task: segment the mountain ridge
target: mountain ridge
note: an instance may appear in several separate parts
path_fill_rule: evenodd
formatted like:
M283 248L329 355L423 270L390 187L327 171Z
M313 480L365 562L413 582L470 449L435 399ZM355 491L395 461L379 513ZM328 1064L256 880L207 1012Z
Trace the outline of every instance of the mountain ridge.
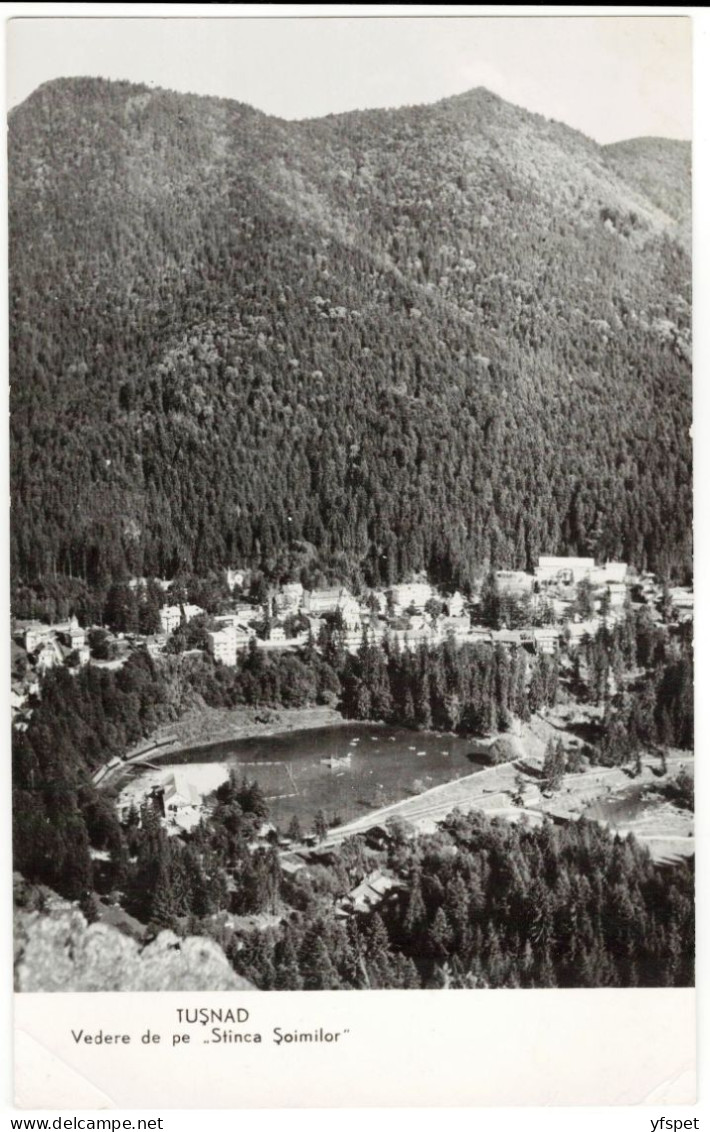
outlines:
M289 125L315 123L347 118L351 116L373 114L396 114L401 111L434 109L481 100L491 103L498 103L519 111L541 122L559 126L584 139L596 147L607 150L638 142L660 142L681 147L691 147L691 139L670 138L663 135L635 135L612 142L600 142L561 119L551 118L544 114L508 100L489 88L479 85L451 95L447 95L430 102L404 103L391 107L354 108L342 111L331 111L326 114L290 119L265 111L254 105L225 95L202 94L194 91L184 91L128 79L106 79L99 75L86 75L80 76L61 76L46 80L8 111L8 118L32 102L37 95L51 93L54 89L104 84L131 89L140 94L161 94L237 106L251 111L256 115Z
M281 577L300 572L295 541L318 547L321 573L374 584L422 567L451 584L466 585L488 563L529 565L541 551L588 550L681 574L690 570L690 274L682 207L684 170L664 156L666 213L642 188L655 168L622 150L612 154L577 132L492 97L495 113L473 121L457 105L356 112L293 123L226 101L98 80L57 80L14 111L10 123L13 571L27 585L60 573L100 586L115 575L208 570L239 560Z

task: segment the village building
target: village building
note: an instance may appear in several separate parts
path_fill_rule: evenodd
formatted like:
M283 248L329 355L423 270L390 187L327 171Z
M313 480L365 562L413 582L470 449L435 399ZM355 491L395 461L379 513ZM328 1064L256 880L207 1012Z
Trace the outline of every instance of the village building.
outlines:
M240 603L235 606L230 615L235 625L244 628L252 626L263 619L265 612L263 605L251 605Z
M342 605L344 601L352 596L345 587L334 587L325 589L304 592L302 607L306 615L316 617L328 613L335 613Z
M678 610L693 610L694 606L694 596L693 591L686 587L674 587L669 590L669 594L670 600L674 608Z
M553 556L539 556L538 565L535 569L535 581L541 585L577 585L581 580L590 579L595 570L594 558L563 557Z
M162 632L169 636L181 623L181 609L179 605L171 605L173 606L164 605L159 612L160 621Z
M445 607L449 617L455 619L463 616L465 609L465 600L462 594L457 591L445 600Z
M75 620L57 625L50 625L37 621L19 622L16 628L16 635L21 636L26 650L28 654L34 653L40 645L53 638L57 633L69 628L74 624L78 628L78 622Z
M609 599L609 608L612 610L622 610L626 602L627 588L624 583L612 582L607 585L607 591Z
M300 609L303 603L304 597L304 590L301 583L291 583L282 586L278 593L274 596L273 602L274 608L280 615L286 616L297 613Z
M42 674L51 669L63 664L68 652L64 653L60 644L55 638L50 636L44 639L35 655L35 667L38 674Z
M582 814L566 807L562 803L556 802L544 804L544 813L554 824L563 826L580 820Z
M432 586L427 582L422 581L396 585L389 590L393 608L397 612L413 608L419 611L423 611L427 603L435 595Z
M54 631L64 645L65 645L71 650L81 650L86 644L86 630L79 626L77 619L74 617L67 623L54 627Z
M343 599L339 608L345 630L354 631L360 631L362 624L362 615L360 607L355 598L348 596Z
M236 585L241 589L244 584L246 573L243 569L238 569L227 567L225 571L226 582L229 589L231 592Z
M32 658L38 672L42 673L63 663L73 653L80 666L89 663L90 652L86 643L86 631L78 625L77 617L72 617L69 621L48 625L37 621L17 622L14 631L14 636L22 641L28 658Z
M341 901L338 910L341 916L348 916L354 914L366 914L379 907L398 893L404 886L402 881L395 877L380 871L372 873L350 891Z
M376 604L377 606L376 612L382 615L386 615L388 607L387 595L385 591L379 590L373 590L368 592L366 603Z
M209 643L209 651L215 660L227 666L234 667L237 662L238 640L236 628L232 625L226 625L216 630L206 632Z
M390 628L389 635L393 643L396 642L402 650L411 651L418 649L421 645L430 644L436 641L437 633L431 625L425 624L416 630L408 624L404 627Z
M564 635L569 647L577 647L583 643L586 638L594 637L597 633L600 627L601 622L597 617L586 621L572 622L566 626Z
M520 630L501 629L492 631L491 636L494 644L501 644L509 646L521 646L524 642L523 632Z
M629 579L629 569L627 564L623 562L608 562L598 569L600 576L600 581L604 584L621 584L626 585Z
M288 857L282 856L280 860L280 865L282 872L289 876L293 876L307 869L306 862L301 858L295 854Z
M145 643L148 654L152 657L156 658L164 653L167 639L165 635L161 633L148 636L145 639Z
M161 814L167 821L184 829L190 829L199 822L202 798L195 785L181 771L175 771L158 786L153 789L151 795Z
M204 614L205 610L194 604L185 603L182 607L184 613L185 619L188 623L197 617Z
M469 639L471 632L471 621L470 616L466 615L453 616L442 618L437 622L437 630L439 638L442 642L451 637L460 642Z
M188 623L196 617L204 613L203 609L196 605L187 603L183 605L165 605L160 609L159 614L162 632L169 635L177 629L181 624L183 620Z
M471 641L477 643L492 643L492 634L491 630L477 625L472 625L469 634Z
M537 652L549 655L553 655L557 649L561 632L560 629L553 627L534 628L532 635L535 646Z
M411 614L408 618L408 626L410 630L417 632L423 629L424 627L430 625L428 620L423 614Z
M10 697L11 715L13 720L21 712L25 709L29 697L25 690L11 687Z
M247 628L237 615L233 614L225 614L213 617L213 623L217 631L228 631L233 634L237 649L246 648L251 638L256 634L252 627Z
M362 645L364 636L362 628L343 631L343 644L346 649L351 652L356 652Z
M533 590L535 580L533 576L523 571L499 570L494 573L499 595L520 598L531 595Z

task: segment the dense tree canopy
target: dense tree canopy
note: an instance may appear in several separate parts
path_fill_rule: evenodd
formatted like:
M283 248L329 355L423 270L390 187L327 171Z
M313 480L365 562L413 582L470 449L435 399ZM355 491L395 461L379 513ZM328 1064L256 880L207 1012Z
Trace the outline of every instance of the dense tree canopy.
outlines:
M518 109L481 90L431 106L286 123L237 104L91 79L48 83L10 115L10 174L13 574L16 584L105 584L129 574L167 576L240 562L286 578L314 559L332 577L388 583L423 567L437 580L465 586L486 566L527 566L542 552L590 552L680 577L690 572L690 273L680 205L689 198L686 150L609 152L568 128ZM647 189L652 169L662 166L662 193Z

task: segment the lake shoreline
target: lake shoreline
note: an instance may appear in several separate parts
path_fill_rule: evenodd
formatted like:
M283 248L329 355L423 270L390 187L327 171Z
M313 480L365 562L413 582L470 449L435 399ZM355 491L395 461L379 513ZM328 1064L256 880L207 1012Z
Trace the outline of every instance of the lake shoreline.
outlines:
M173 763L183 767L202 799L199 810L210 809L208 800L233 765L243 766L243 773L256 773L276 808L293 806L296 795L313 790L313 776L334 784L329 772L321 779L323 764L334 756L343 760L337 778L342 781L343 800L353 793L351 774L358 775L356 804L366 812L353 810L353 796L345 804L349 811L335 823L327 841L337 842L396 816L428 833L454 808L475 809L512 821L523 817L534 824L548 817L564 822L584 816L623 835L633 832L648 844L657 860L693 852L692 815L679 812L676 806L649 799L634 813L601 812L635 790L649 791L667 781L683 766L693 768L692 755L669 751L667 774L659 781L656 759L646 756L640 777L632 781L626 769L591 765L585 772L565 775L561 788L548 795L534 778L520 774L516 764L523 754L542 758L550 740L560 733L561 718L554 711L546 718L538 716L505 735L511 749L502 763L485 766L487 748L501 736L464 737L392 727L381 722L347 720L331 706L303 709L198 709L171 728L166 726L112 772L123 806L140 803L146 791L164 780ZM461 758L463 745L477 747L483 761L462 774L453 757ZM304 760L288 751L299 736L311 733L305 770L311 785L303 780ZM387 760L390 753L401 759L396 778L387 777ZM442 761L429 762L440 747L452 766L442 779ZM273 768L288 767L289 782L275 783ZM340 799L331 795L321 807L338 814ZM274 738L274 753L248 749ZM361 758L371 751L380 757L364 771ZM525 787L525 798L513 803L521 780ZM246 743L235 763L233 747ZM136 778L126 777L133 764ZM476 761L470 748L465 758ZM284 826L289 815L277 818ZM330 733L324 744L323 731Z
M488 742L442 733L393 728L380 721L347 720L331 709L313 711L273 713L267 721L240 712L241 718L229 717L227 730L218 718L210 732L202 725L195 737L195 718L188 733L155 735L150 746L144 745L111 770L112 786L120 812L140 803L153 788L178 777L185 790L194 790L201 798L200 808L209 807L209 797L233 768L259 782L272 811L272 818L285 827L294 815L302 821L312 821L320 809L343 821L420 792L433 784L466 774L486 762Z
M159 763L177 756L196 755L244 740L256 738L269 738L324 728L346 727L355 724L377 728L395 727L400 730L402 725L387 723L381 720L356 720L345 718L336 708L321 705L305 708L256 708L250 707L193 709L175 723L163 725L139 745L130 750L119 764L101 779L100 785L105 788L125 766ZM457 739L463 738L484 747L493 743L500 735L484 736L458 736L452 732L432 733ZM412 736L430 734L412 728Z
M110 768L108 763L94 773L94 783L102 788L112 785L126 767L153 763L158 765L168 758L198 753L246 739L273 736L330 727L346 726L349 722L336 709L324 705L305 708L239 708L225 709L209 708L193 709L180 719L170 724L164 724L145 740L127 752L120 762ZM103 771L103 777L96 778Z
M347 720L336 709L325 706L302 708L255 708L207 709L188 714L174 724L166 725L151 737L153 743L159 742L168 733L177 737L174 742L138 752L135 756L129 753L125 761L135 763L144 758L151 762L151 755L157 760L166 756L182 755L201 751L224 744L249 738L267 738L278 735L327 727L345 726L353 721Z

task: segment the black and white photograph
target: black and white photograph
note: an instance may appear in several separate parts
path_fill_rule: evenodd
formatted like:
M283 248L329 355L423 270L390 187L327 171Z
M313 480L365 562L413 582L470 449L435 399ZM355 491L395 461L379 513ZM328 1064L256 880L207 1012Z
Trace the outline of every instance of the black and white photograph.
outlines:
M692 20L682 15L381 17L14 19L8 26L8 123L12 788L16 992L246 992L353 991L548 991L692 988L694 981L694 791L691 152Z

